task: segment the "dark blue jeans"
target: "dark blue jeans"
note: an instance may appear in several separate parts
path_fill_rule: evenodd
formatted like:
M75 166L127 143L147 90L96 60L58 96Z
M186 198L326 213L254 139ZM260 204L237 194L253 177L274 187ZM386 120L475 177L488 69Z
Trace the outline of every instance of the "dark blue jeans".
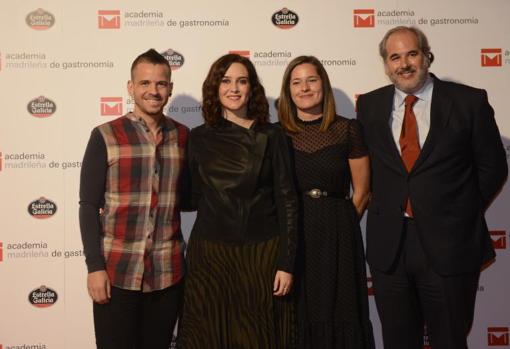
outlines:
M110 303L104 304L93 304L94 324L97 349L168 349L171 342L174 327L181 310L182 303L183 281L176 285L162 290L146 293L139 291L133 291L112 287Z

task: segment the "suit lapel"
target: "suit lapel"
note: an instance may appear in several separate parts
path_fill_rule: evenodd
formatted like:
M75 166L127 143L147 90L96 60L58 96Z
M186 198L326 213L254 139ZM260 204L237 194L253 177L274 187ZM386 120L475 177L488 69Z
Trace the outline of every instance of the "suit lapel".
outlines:
M443 82L432 74L431 74L434 79L434 84L431 103L430 118L430 128L421 152L411 172L413 172L423 164L434 148L437 144L443 130L446 125L451 114L452 102L447 96L448 92L445 90Z
M381 124L376 127L380 127L382 138L381 137L382 144L385 149L384 153L389 154L391 163L395 164L399 170L403 173L407 173L407 171L400 155L399 149L397 148L390 125L390 119L392 116L395 89L393 85L389 85L383 92L381 96L382 101L381 105L382 107L380 112L381 118L380 117Z

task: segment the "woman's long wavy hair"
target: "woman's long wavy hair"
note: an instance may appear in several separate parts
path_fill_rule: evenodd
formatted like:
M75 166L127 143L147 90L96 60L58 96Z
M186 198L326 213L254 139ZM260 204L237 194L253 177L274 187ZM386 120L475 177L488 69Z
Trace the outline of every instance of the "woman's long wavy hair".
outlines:
M204 120L207 125L213 126L217 125L223 121L223 112L219 97L219 86L226 72L233 63L240 63L247 69L250 88L247 110L247 118L255 120L257 124L269 123L269 107L264 88L260 82L254 66L250 60L237 54L226 54L214 62L202 86L202 94L203 98L202 105L202 112Z
M323 119L320 128L321 131L326 131L335 118L336 110L333 92L328 75L321 62L315 56L299 56L292 60L287 67L284 74L281 89L278 105L278 116L282 125L287 132L294 133L302 131L302 127L297 123L297 109L295 104L292 99L290 89L290 81L293 70L298 66L305 63L312 64L316 69L317 73L321 79L322 83L323 97L322 109L323 113Z

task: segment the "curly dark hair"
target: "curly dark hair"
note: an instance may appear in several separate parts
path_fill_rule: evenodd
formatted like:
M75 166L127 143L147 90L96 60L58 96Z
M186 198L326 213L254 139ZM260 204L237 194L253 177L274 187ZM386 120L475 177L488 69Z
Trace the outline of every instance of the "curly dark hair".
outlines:
M247 117L260 124L269 123L269 107L264 88L260 82L254 66L250 60L237 54L227 54L214 61L202 86L202 94L203 98L202 105L202 113L206 124L212 126L219 124L223 121L222 107L219 97L219 88L221 81L229 67L234 63L240 63L247 69L250 88L250 92L247 109Z

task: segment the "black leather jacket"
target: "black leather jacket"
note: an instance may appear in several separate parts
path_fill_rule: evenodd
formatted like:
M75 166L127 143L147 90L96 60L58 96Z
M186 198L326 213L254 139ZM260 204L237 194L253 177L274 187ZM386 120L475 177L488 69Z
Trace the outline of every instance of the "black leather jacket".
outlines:
M261 242L279 236L280 240L280 251L277 269L289 272L293 272L297 237L297 216L298 204L291 172L288 147L281 128L272 124L260 125L254 124L249 130L225 120L222 124L214 127L203 125L192 130L189 143L189 160L192 183L192 206L197 207L197 217L191 233L191 238L198 238L236 244L244 244Z

